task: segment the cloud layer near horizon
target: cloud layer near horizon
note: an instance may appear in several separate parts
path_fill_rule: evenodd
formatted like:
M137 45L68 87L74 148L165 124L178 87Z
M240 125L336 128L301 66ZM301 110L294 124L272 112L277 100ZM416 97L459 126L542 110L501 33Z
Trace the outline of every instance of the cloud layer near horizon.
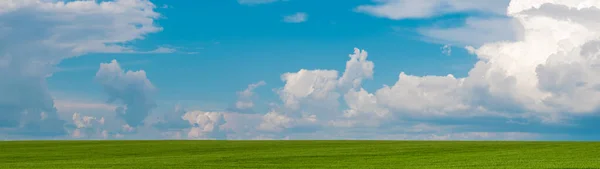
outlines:
M107 2L81 1L67 3L28 0L0 2L0 31L0 43L6 43L0 50L0 78L16 80L0 82L0 129L1 134L37 136L60 136L68 134L73 137L94 136L101 138L126 139L154 135L150 138L214 139L474 139L539 139L551 135L598 133L597 126L585 120L595 119L600 105L600 72L598 68L600 51L600 22L593 17L600 13L600 2L577 0L512 0L505 11L489 4L469 3L447 0L440 0L433 4L411 4L425 5L427 9L440 3L449 3L447 11L422 13L395 13L397 8L403 8L414 1L388 0L381 5L358 7L359 11L394 19L432 16L459 11L476 10L491 10L505 15L522 27L513 41L489 41L470 49L479 59L466 77L444 76L415 76L400 71L396 83L371 91L362 88L363 81L372 79L376 68L367 52L357 48L350 54L344 71L321 69L282 73L281 78L285 85L276 90L280 100L270 105L270 111L259 113L243 113L241 109L254 109L253 90L266 82L259 82L240 92L236 110L226 111L187 110L179 108L157 121L148 120L155 105L151 94L156 90L143 71L124 71L116 61L102 64L95 78L104 88L111 100L121 105L114 113L118 114L113 120L75 113L71 119L60 119L44 80L52 74L54 66L64 59L97 52L125 52L133 50L119 44L142 38L147 34L162 30L153 23L160 15L152 10L156 7L147 0L119 0ZM41 30L34 30L22 25L51 25ZM91 18L102 18L95 22L87 22L84 18ZM10 19L16 16L24 19L20 23ZM65 17L69 14L82 17ZM42 31L38 34L30 34L34 31Z
M157 32L163 28L155 26L154 22L160 15L152 10L156 7L148 0L120 0L107 2L83 1L62 2L35 0L23 0L21 1L0 1L0 79L9 79L0 82L0 124L5 132L29 136L53 136L62 135L66 132L63 127L64 120L58 119L53 99L46 86L46 78L52 75L56 66L61 60L78 56L88 53L110 53L129 52L134 50L121 44L138 39L143 39L146 34Z

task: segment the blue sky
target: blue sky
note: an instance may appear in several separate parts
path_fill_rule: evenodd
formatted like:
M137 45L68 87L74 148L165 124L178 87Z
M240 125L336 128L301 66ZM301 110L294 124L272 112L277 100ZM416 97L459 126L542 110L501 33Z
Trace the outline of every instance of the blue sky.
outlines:
M9 139L345 139L544 140L595 140L597 134L593 122L596 117L600 99L594 78L599 73L594 67L594 45L596 29L584 8L597 12L593 3L541 0L534 2L516 0L480 1L437 0L433 1L394 0L376 1L371 0L329 1L305 0L238 0L183 1L149 0L59 1L35 0L0 4L0 43L7 44L0 51L0 78L13 80L0 83L0 114L0 136ZM583 7L569 12L559 11L569 7Z
M149 35L146 39L133 42L137 48L149 49L163 45L184 48L181 53L140 55L136 54L95 54L63 61L59 66L65 68L90 67L86 70L60 73L49 79L50 85L60 91L71 90L75 93L97 89L92 80L99 63L117 59L123 63L136 63L122 67L133 70L143 69L149 73L149 79L160 88L159 98L170 100L196 100L206 102L235 102L235 91L244 89L248 84L263 80L269 83L258 94L270 98L275 94L266 88L277 88L283 84L279 76L284 72L292 72L302 69L333 69L342 71L348 54L355 46L371 52L371 60L377 63L375 80L366 84L368 89L374 90L384 84L394 84L400 71L418 75L445 75L449 73L464 77L476 59L462 50L455 50L452 57L444 55L439 49L444 45L422 41L420 35L410 30L436 24L438 20L455 19L464 19L465 16L443 16L436 18L397 21L379 18L352 11L357 5L372 3L368 0L348 2L342 6L334 2L304 1L291 1L257 5L242 5L235 1L190 2L183 1L173 2L151 1L158 6L169 5L168 9L156 9L165 17L156 21L164 30L159 33ZM283 23L283 17L297 12L309 13L309 19L302 23ZM403 31L394 29L397 27L409 30ZM71 81L77 75L81 80ZM195 52L195 54L187 54L182 52ZM78 87L88 87L83 90Z

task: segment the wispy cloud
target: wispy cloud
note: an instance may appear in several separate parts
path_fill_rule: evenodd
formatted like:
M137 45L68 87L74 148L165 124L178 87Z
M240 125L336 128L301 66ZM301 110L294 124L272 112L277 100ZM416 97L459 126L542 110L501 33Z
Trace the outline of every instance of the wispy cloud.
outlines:
M88 102L73 100L55 100L55 106L59 112L74 112L90 110L114 111L117 107L113 105L100 102Z
M90 65L86 66L70 67L59 67L55 68L55 72L62 72L81 71L87 71L92 70L96 71L99 67L98 65ZM136 61L131 61L120 63L121 66L125 66L140 65L149 64L150 62L150 60L138 60Z
M306 13L302 12L299 12L291 15L285 16L284 17L283 21L289 23L299 23L306 22L308 19L308 15Z
M154 50L147 52L150 53L173 53L177 52L177 50L173 48L166 47L160 46L162 47L159 47Z
M160 7L164 9L172 8L172 6L165 4L164 4Z
M500 15L504 15L506 8L509 4L509 0L496 0L492 1L480 0L430 0L423 1L411 0L387 0L383 1L375 0L376 4L361 5L355 8L356 12L366 13L378 17L387 18L396 20L416 18L426 18L438 16L446 14L468 11L478 11L487 12Z
M450 56L452 53L452 46L448 44L444 45L441 49L442 51L442 55L443 54Z

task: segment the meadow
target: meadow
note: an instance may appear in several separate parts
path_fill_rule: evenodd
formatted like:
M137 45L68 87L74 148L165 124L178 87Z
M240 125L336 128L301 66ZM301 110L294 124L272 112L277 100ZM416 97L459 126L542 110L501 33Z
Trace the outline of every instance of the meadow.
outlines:
M292 168L310 169L315 168L442 168L594 168L600 168L600 143L592 142L486 142L464 141L5 141L0 143L0 168L17 168L21 169L32 168L56 169L93 168L120 168L157 169L180 168L275 168L279 169Z

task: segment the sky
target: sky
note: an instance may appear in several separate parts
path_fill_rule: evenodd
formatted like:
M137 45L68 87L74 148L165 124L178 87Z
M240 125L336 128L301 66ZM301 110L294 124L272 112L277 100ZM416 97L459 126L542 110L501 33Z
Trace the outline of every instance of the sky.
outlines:
M9 0L0 2L0 125L0 140L203 139L254 140L284 139L303 140L342 139L397 140L600 140L600 131L597 124L600 105L600 21L595 16L600 15L600 0L357 0L339 1L307 0L206 0L202 1L132 0Z

